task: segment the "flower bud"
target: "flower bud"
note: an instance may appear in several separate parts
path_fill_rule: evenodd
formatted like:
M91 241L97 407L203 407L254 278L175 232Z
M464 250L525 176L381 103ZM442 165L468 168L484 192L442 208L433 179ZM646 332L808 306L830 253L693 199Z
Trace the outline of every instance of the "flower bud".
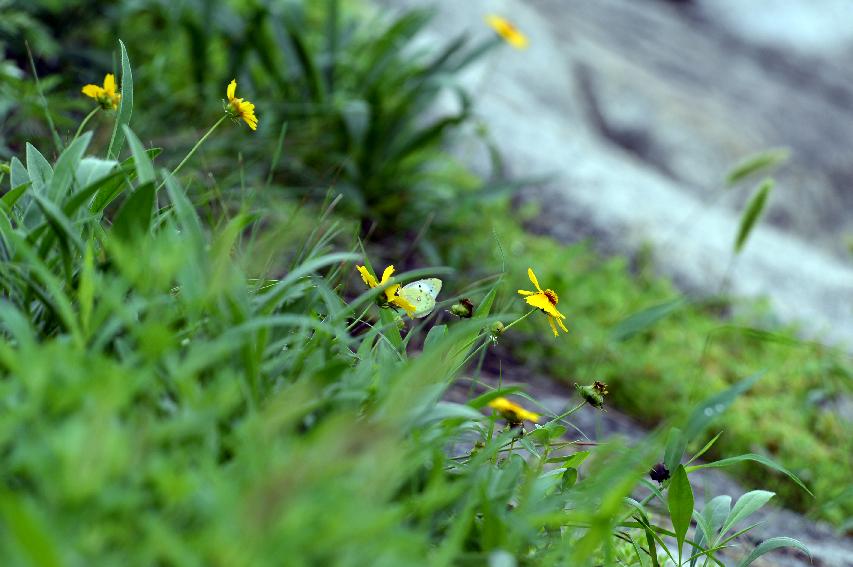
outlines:
M581 386L575 383L575 387L579 395L588 403L594 407L601 409L603 408L604 396L608 393L607 386L604 382L596 381L592 385Z
M496 337L502 335L505 330L505 327L503 323L498 320L491 325L490 330L492 335Z
M467 298L463 298L460 302L451 306L450 310L452 314L458 317L463 318L471 318L474 312L474 306L472 302Z
M649 472L649 475L652 480L662 483L666 480L670 478L670 473L664 463L655 464Z

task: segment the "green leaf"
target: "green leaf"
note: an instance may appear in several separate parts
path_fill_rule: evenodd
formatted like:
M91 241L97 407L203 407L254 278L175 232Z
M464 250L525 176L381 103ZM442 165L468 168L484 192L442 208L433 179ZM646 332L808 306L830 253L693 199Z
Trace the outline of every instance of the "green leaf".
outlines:
M441 341L447 334L448 329L446 325L434 325L429 331L424 341L423 349L426 350L433 347L433 346Z
M151 225L151 219L155 201L155 189L153 181L137 188L124 202L113 220L112 233L118 237L126 240L138 237L148 233Z
M55 166L53 175L46 189L47 197L52 201L56 203L61 201L67 194L75 177L76 172L80 162L90 142L92 136L92 132L88 132L78 138L64 150L58 159Z
M748 517L766 504L769 500L775 496L775 493L761 490L755 490L747 493L740 497L729 514L721 529L720 535L724 535L735 525Z
M673 528L676 535L678 547L679 565L682 552L682 547L689 527L693 512L694 498L687 474L683 465L679 465L673 474L668 490L668 507Z
M767 457L759 454L753 454L751 453L723 459L714 462L691 466L686 469L690 472L707 468L723 468L735 464L747 461L752 461L760 463L787 476L796 484L814 498L814 495L799 478L791 471Z
M578 470L573 467L569 467L563 472L561 480L561 490L564 491L568 490L576 484L578 477Z
M744 379L722 392L708 399L696 408L689 419L684 431L684 438L687 443L691 442L696 436L703 432L708 425L719 416L733 403L736 398L748 390L765 374L763 370Z
M746 567L759 557L773 550L786 547L796 548L802 551L811 558L809 550L804 544L797 540L789 537L774 537L763 542L759 545L745 558L738 564L738 567Z
M790 153L787 148L777 148L762 152L748 157L733 168L726 177L726 185L730 187L752 175L761 171L772 167L785 161L789 158Z
M690 464L703 455L712 447L722 434L722 431L720 431L699 451L694 455L691 458L686 464L685 466Z
M478 307L476 306L473 318L476 319L482 319L488 317L496 295L497 285L488 292Z
M155 172L154 167L142 143L129 127L123 125L123 130L129 144L134 161L138 179L142 184L155 181Z
M668 434L665 452L664 464L669 471L675 470L678 466L686 449L687 441L679 428L672 428Z
M8 213L11 209L31 185L32 184L28 181L14 188L5 194L0 199L3 207Z
M28 142L26 145L27 170L34 192L40 193L45 191L53 176L53 171L49 163L39 151Z
M10 187L18 187L23 184L31 182L28 171L17 157L12 157L10 164Z
M751 232L761 215L764 209L771 190L773 189L774 183L772 179L766 179L761 184L757 192L750 201L741 219L734 247L735 253L739 253L745 244Z
M130 62L125 45L121 40L119 40L121 55L121 97L113 131L107 154L108 158L117 159L120 153L124 142L125 134L123 127L129 125L132 113L133 105L133 80Z
M509 394L521 391L521 388L517 386L503 388L492 390L481 395L467 402L467 405L474 408L481 408L487 406L489 402L499 397L508 395Z
M576 468L580 466L590 455L590 451L578 451L567 458L562 462L562 466L567 468L572 467Z
M616 325L611 332L611 338L616 341L623 341L627 340L651 327L664 318L672 313L685 304L684 298L678 298L645 309L626 318Z

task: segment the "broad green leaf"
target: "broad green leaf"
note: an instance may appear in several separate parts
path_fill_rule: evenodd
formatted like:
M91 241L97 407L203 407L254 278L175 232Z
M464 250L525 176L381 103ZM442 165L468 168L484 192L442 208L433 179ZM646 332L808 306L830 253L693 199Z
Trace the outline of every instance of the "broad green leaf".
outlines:
M687 474L683 465L679 465L674 472L668 490L668 506L670 517L676 537L678 548L679 564L683 545L693 512L694 498Z
M27 183L31 182L28 171L17 157L12 157L10 165L10 187L15 188Z
M86 187L101 180L106 177L119 165L117 161L113 160L107 160L89 156L91 157L86 157L81 160L75 173L75 180L78 187Z
M745 244L751 232L761 215L764 209L771 190L773 189L774 183L772 179L766 179L761 184L756 193L749 202L745 211L741 219L737 235L734 246L735 253L739 253Z
M746 567L751 564L759 557L773 550L786 547L799 549L811 558L810 553L808 548L804 544L797 540L789 537L775 537L764 541L759 545L745 558L738 564L738 567Z
M565 469L562 475L561 482L561 490L564 491L568 490L576 484L578 477L578 469L573 467L569 467Z
M761 490L756 490L747 493L740 497L733 507L721 529L720 535L724 535L733 527L741 521L745 519L765 505L769 500L775 496L775 493Z
M155 174L154 167L143 145L136 135L127 126L123 126L124 133L129 144L134 161L138 180L142 183L147 183L155 180Z
M740 381L729 388L710 398L698 406L691 415L684 430L684 438L687 443L691 442L696 436L703 432L708 425L722 414L735 400L739 396L748 390L765 374L763 370Z
M625 341L642 332L648 329L664 318L680 308L686 301L682 298L678 298L645 309L626 318L616 325L611 332L611 338L616 341Z
M92 136L92 132L87 132L75 140L64 150L58 159L55 166L53 175L46 189L46 193L48 198L55 203L61 202L65 197L70 189L80 162L91 140Z
M768 457L758 454L751 453L723 459L714 462L691 466L687 468L688 472L709 468L724 468L731 465L748 461L752 461L760 463L789 477L796 484L814 498L813 494L804 484L797 475Z
M133 105L133 80L131 67L125 44L119 39L121 54L121 85L120 83L121 96L112 135L107 154L107 158L117 159L120 153L124 142L125 134L123 127L129 125L132 113Z
M566 458L562 463L562 467L572 467L576 468L580 466L590 455L590 451L579 451Z
M45 191L53 176L53 171L49 163L39 151L28 142L26 145L27 169L29 177L32 182L33 191L40 193Z
M748 157L744 160L736 165L728 174L726 180L726 184L730 187L747 178L757 173L781 163L785 161L789 158L790 153L787 148L777 148L762 152Z
M125 240L141 236L148 233L150 229L153 210L155 202L155 187L152 181L137 188L123 203L113 220L112 233Z

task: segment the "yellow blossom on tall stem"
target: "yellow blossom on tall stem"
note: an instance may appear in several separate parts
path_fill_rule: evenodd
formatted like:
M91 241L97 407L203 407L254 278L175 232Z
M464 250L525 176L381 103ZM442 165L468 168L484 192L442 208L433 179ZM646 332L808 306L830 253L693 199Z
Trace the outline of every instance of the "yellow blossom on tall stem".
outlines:
M528 410L504 397L497 397L489 402L488 406L498 411L505 420L511 425L520 425L525 420L535 423L539 421L540 416L537 414Z
M254 108L254 104L241 98L236 98L236 90L237 84L236 80L232 80L228 86L226 91L227 99L226 111L235 119L242 119L253 131L257 129L258 119L255 114Z
M517 49L525 49L528 45L528 38L520 31L508 20L500 16L494 14L490 14L485 18L488 25L505 41L513 47Z
M549 324L555 337L559 334L557 328L557 324L564 332L569 333L562 320L566 317L556 309L559 300L558 296L554 290L541 288L532 268L528 268L528 276L535 287L537 291L518 290L519 294L525 297L525 301L530 305L539 309L547 315Z
M113 74L109 73L104 78L103 86L99 86L94 84L87 84L82 89L82 93L87 96L96 100L104 110L117 109L121 98L121 94L117 92L115 78Z
M387 286L384 291L384 298L381 298L383 306L391 306L403 309L412 318L416 310L415 306L398 294L401 284L393 284ZM371 289L387 284L395 270L394 265L389 265L384 271L381 280L378 282L365 266L356 266L363 280Z

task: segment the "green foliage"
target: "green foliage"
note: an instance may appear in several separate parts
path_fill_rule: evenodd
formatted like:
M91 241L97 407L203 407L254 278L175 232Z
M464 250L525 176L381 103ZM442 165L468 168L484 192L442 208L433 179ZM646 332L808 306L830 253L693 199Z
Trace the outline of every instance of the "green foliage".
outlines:
M774 182L770 179L763 181L749 202L741 219L734 245L734 249L735 253L739 253L745 244L751 232L764 210L768 198L774 186Z
M643 504L628 498L662 446L654 436L631 448L612 442L592 451L575 451L574 442L563 440L572 411L547 415L535 430L506 426L479 411L495 394L481 395L462 405L441 398L477 354L491 347L495 287L484 295L473 318L430 328L418 357L409 357L415 325L401 336L397 315L385 307L376 322L371 305L383 289L344 294L357 254L332 252L332 239L314 230L298 254L257 272L250 259L265 255L264 232L276 232L269 202L246 201L242 208L207 226L177 180L153 166L152 153L127 126L122 127L132 156L122 163L87 157L92 135L83 133L51 165L34 146L27 151L28 169L16 166L15 188L0 215L3 300L0 304L0 446L4 455L0 507L0 553L13 564L91 563L273 565L362 564L367 555L375 565L483 563L494 558L547 564L593 565L624 556L623 542L630 541L634 557L624 563L644 565L643 556L669 550ZM680 545L693 511L685 468L680 465L668 492L672 519ZM723 531L761 505L758 497L734 508ZM111 200L121 201L114 213L104 209ZM693 545L713 557L715 549Z
M520 324L521 335L512 337L512 352L523 365L563 379L568 383L601 380L608 384L614 404L652 426L665 421L689 424L688 450L696 451L705 445L709 428L724 432L704 457L711 460L756 452L772 459L804 481L816 498L791 482L783 470L769 475L766 468L743 460L727 469L747 482L758 483L776 492L786 505L840 524L853 513L853 500L846 489L853 441L849 426L831 408L832 402L853 394L853 369L845 352L798 339L796 329L776 326L759 306L714 298L695 300L686 297L675 310L638 327L627 340L614 341L614 331L672 304L678 295L672 284L637 267L633 271L625 258L602 259L585 245L566 246L546 237L531 236L518 228L506 210L496 207L490 210L491 227L470 223L463 246L450 246L442 262L476 271L484 266L505 267L506 273L519 277L531 265L541 281L560 293L559 309L568 316L569 336L557 342L547 338L547 324L537 317ZM517 286L509 285L498 305L506 305ZM720 410L731 407L723 418L716 410ZM751 380L740 382L742 377L755 375Z

